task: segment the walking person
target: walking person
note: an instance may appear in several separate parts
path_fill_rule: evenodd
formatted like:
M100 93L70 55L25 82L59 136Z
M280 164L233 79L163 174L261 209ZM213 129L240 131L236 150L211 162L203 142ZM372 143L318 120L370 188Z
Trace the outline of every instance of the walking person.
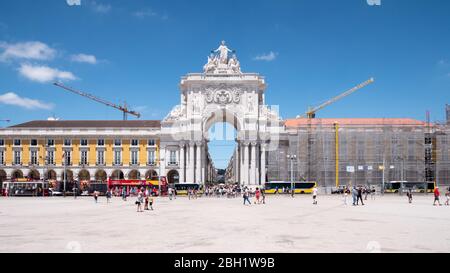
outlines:
M93 195L94 197L95 203L98 203L98 199L99 193L98 191L94 191Z
M143 212L142 208L143 198L141 191L140 193L139 191L137 199L135 203L137 206L137 212Z
M154 199L152 195L151 195L148 197L149 207L152 211L153 209L153 207Z
M408 189L407 192L408 201L411 205L413 197L412 190L413 189Z
M244 200L244 204L245 206L247 201L248 202L250 206L251 204L251 202L249 198L249 193L248 189L245 189L243 195Z
M356 206L357 205L357 201L358 191L356 188L356 186L353 186L352 193L353 202L353 206Z
M173 198L173 190L170 186L168 189L169 200L172 200Z
M260 204L260 199L261 195L260 197L261 193L260 190L257 186L255 193L255 204Z
M436 202L438 202L439 206L443 206L442 205L440 202L439 198L440 196L439 187L436 187L434 191L434 201L433 205L436 206Z
M356 204L359 205L359 200L361 200L361 205L365 206L364 205L363 198L362 199L363 190L361 186L359 186L357 192L357 200Z
M313 192L313 204L316 205L318 204L317 199L317 195L318 191L317 187L314 187Z
M145 195L145 201L144 210L149 210L149 195L147 194L148 190Z
M445 194L446 200L445 205L448 206L449 206L450 198L450 192L447 188L447 190Z
M108 190L106 193L107 204L108 203L112 202L111 201L112 195L112 190Z
M265 189L263 188L261 188L261 191L262 203L265 204L265 196L266 198Z
M127 201L127 194L126 189L124 186L122 189L122 199L123 201Z
M345 187L344 190L344 205L348 205L347 204L348 195L349 191L347 187Z
M374 186L372 186L371 193L370 192L371 196L371 200L375 200L375 198L376 190Z

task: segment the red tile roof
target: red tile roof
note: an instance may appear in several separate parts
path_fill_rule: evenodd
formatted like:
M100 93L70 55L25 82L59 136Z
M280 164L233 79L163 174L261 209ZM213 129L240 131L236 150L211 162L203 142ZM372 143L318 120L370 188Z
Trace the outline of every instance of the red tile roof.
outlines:
M393 125L414 126L425 126L426 124L425 122L408 118L335 118L328 118L320 119L322 118L311 119L311 125L334 125L336 122L340 125L367 126L386 125L395 126ZM293 127L308 126L308 118L300 118L298 119L289 119L285 121L286 128Z
M66 120L60 121L37 120L15 125L8 128L160 128L162 123L158 120L130 120L126 121L120 120Z

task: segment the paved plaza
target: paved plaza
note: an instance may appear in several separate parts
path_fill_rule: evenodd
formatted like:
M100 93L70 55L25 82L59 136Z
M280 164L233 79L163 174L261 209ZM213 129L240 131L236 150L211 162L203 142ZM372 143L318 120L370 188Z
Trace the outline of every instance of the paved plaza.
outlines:
M266 205L242 206L242 198L231 199L202 198L193 201L181 196L172 202L166 198L156 199L155 210L137 214L133 197L126 202L116 198L108 205L105 198L100 198L97 205L92 198L55 197L51 198L0 198L0 252L163 252L167 253L192 252L342 252L450 252L450 207L432 207L433 196L416 196L413 204L408 204L405 196L377 196L375 200L368 200L365 206L343 206L342 196L319 196L319 205L313 206L311 196L298 196L293 199L286 196L268 196Z

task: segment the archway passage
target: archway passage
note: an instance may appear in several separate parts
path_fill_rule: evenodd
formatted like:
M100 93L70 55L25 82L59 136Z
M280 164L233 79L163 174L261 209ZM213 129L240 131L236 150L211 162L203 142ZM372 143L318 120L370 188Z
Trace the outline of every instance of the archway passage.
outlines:
M35 170L30 170L27 176L28 179L33 181L37 181L40 180L40 175L39 171Z
M129 180L139 180L141 177L141 175L139 171L137 170L133 170L129 172L128 177Z
M154 170L150 170L146 172L145 177L146 180L158 180L158 175L156 171Z
M0 189L2 189L3 180L4 182L7 178L7 175L5 171L2 169L0 169Z
M90 175L89 171L88 171L84 169L82 170L78 173L78 180L81 181L90 181Z
M66 180L66 181L70 182L74 180L74 178L73 171L69 170L67 170L64 172L63 170L62 174L61 179L63 182L65 178Z
M120 170L114 170L111 176L112 181L113 180L123 180L124 178L124 173Z
M57 175L55 171L53 170L48 170L46 173L45 179L48 180L55 180L57 179Z
M178 184L179 182L179 172L176 170L172 170L170 171L169 171L167 175L168 183L171 184Z
M21 170L14 170L11 175L11 179L13 180L16 179L20 179L24 178L23 173Z
M103 170L97 170L95 174L95 180L99 182L106 182L107 180L107 173Z

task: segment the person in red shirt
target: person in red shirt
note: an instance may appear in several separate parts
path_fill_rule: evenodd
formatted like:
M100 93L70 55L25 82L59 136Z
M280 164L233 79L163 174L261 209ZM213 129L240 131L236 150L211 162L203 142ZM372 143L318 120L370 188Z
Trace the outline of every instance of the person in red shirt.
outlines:
M435 197L433 205L436 206L436 201L438 202L439 206L443 206L442 205L440 202L439 198L440 196L439 187L436 187L434 191L434 199Z

